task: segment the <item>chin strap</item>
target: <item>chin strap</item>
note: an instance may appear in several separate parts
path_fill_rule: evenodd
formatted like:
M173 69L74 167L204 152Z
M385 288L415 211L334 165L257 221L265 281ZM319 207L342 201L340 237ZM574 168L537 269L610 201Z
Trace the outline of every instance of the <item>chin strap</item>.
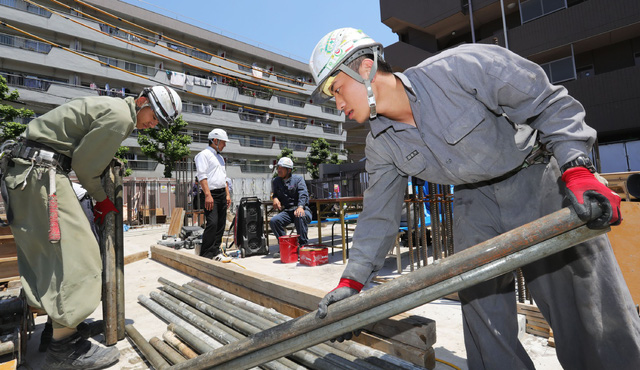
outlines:
M371 85L377 71L379 49L380 48L376 47L372 49L373 51L373 65L369 74L369 76L366 80L358 73L344 64L339 67L339 70L341 70L357 81L364 84L367 91L367 97L370 110L370 120L375 119L377 116L376 101Z

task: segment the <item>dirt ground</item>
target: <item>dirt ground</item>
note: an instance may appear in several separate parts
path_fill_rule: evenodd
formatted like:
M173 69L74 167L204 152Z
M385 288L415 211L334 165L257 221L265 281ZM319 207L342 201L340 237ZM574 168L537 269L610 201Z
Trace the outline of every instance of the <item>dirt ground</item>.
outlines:
M162 334L166 329L166 323L138 303L138 295L149 296L150 291L157 291L159 286L158 278L163 277L178 284L184 284L194 279L189 276L148 258L125 265L125 315L127 324L132 324L148 340L155 336L162 339ZM334 255L329 254L329 264L311 267L297 263L284 264L271 256L278 248L272 235L270 241L270 255L234 259L235 265L239 270L246 269L283 280L290 281L329 291L336 286L345 266L342 261L341 251L337 249ZM413 315L419 315L436 321L437 341L434 346L436 358L449 363L460 369L467 369L462 330L462 321L459 302L452 300L440 299L408 311ZM547 339L527 334L521 329L521 341L533 360L537 368L548 370L562 369L555 356L555 348L547 346ZM125 256L149 250L150 246L156 244L167 231L167 225L128 230L125 234ZM142 360L127 338L116 344L121 353L120 361L109 369L148 369L148 365ZM41 332L47 317L37 317L36 322L36 331L28 341L27 361L20 369L39 369L44 359L44 354L37 352ZM385 278L397 276L395 256L389 256L379 276ZM403 273L409 273L409 257L407 248L402 254ZM102 308L100 305L88 320L97 320L102 318ZM331 225L322 228L323 242L331 233ZM452 367L442 362L436 362L436 370L452 369ZM312 244L317 236L317 228L310 228L309 238ZM98 336L91 340L102 340L103 336Z

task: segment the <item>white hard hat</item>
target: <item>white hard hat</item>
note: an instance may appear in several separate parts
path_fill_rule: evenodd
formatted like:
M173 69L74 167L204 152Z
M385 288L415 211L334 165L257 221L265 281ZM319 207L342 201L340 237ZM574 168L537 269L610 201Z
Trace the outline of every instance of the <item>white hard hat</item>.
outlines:
M174 89L166 86L154 86L145 88L141 94L141 96L147 97L150 105L157 117L159 122L163 127L167 127L168 125L173 123L180 114L182 110L182 103L181 99Z
M293 169L293 162L291 158L287 157L284 157L280 158L277 164L277 166L279 166L285 168Z
M382 55L382 45L376 42L360 30L352 28L340 28L329 33L320 40L313 51L309 63L312 75L317 86L312 95L312 99L320 103L324 102L330 99L332 95L329 89L334 77L338 72L342 71L358 81L365 84L370 91L370 83L374 76L377 69L377 59ZM374 59L374 64L368 81L364 80L358 73L347 66L348 63L362 55L372 55ZM369 97L371 106L371 99L373 96L372 91ZM375 99L373 99L373 108L375 111Z
M222 129L218 128L209 132L208 137L209 140L216 139L218 139L226 142L229 141L226 131Z

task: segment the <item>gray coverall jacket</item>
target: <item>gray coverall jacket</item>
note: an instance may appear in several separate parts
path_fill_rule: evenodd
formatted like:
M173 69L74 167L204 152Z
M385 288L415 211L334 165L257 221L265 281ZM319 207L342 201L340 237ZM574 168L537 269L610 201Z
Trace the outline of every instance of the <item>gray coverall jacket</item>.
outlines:
M465 45L443 52L396 76L405 86L417 128L381 116L371 121L371 130L366 143L366 168L370 175L369 186L364 195L364 208L359 218L349 262L342 277L366 284L382 266L385 258L397 235L408 175L439 184L454 184L454 247L460 251L562 208L564 189L558 166L589 152L597 133L584 123L585 109L563 87L551 85L541 67L498 46L474 44ZM532 264L523 269L533 296L554 331L559 359L565 368L586 369L593 368L640 369L640 322L606 236L603 236ZM533 364L517 339L516 307L513 277L509 274L460 292L464 318L465 342L470 369L510 369L533 368ZM554 154L548 164L540 164L520 169L538 139Z
M75 327L95 310L101 300L101 276L102 266L99 247L66 173L56 173L56 181L61 242L52 244L48 240L49 225L47 199L49 188L49 178L46 168L36 166L29 172L30 162L20 159L13 159L14 165L8 169L5 179L13 217L11 227L17 245L19 270L29 305L45 310L52 320L54 327ZM134 130L136 119L135 103L133 98L87 97L72 100L31 121L23 134L26 138L46 145L60 153L72 158L72 167L80 183L96 201L103 201L107 196L101 185L100 175L108 165L122 142Z

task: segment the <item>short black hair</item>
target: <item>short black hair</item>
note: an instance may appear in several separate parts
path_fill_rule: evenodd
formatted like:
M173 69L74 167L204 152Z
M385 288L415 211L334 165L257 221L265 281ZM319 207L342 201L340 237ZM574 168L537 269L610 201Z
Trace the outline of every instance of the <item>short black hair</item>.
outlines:
M377 70L384 73L393 73L393 70L390 64L385 61L382 56L378 56L377 65ZM347 64L347 66L357 72L363 60L368 58L372 60L374 59L373 55L363 55L355 59Z

